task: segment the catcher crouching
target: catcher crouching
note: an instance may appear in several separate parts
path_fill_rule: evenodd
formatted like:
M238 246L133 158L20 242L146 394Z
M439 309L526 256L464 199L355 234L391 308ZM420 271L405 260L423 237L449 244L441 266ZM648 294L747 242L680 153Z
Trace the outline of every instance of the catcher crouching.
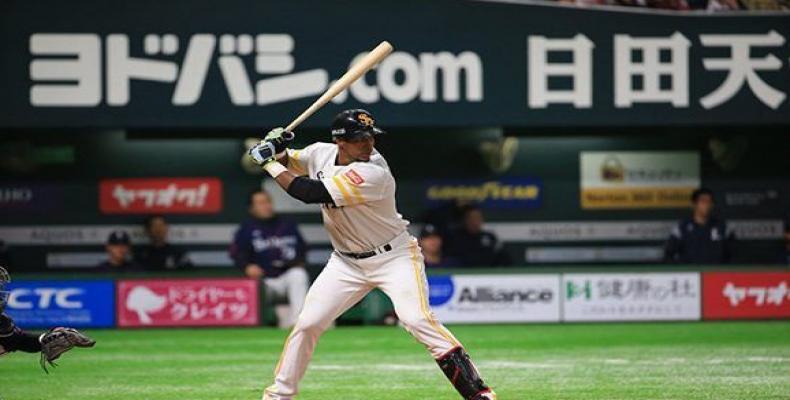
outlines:
M41 353L40 363L44 371L48 372L47 365L56 366L54 362L64 353L76 347L92 347L96 344L94 340L72 328L59 327L51 329L47 332L38 334L24 331L15 325L14 321L4 311L7 302L10 294L6 289L6 285L10 282L10 276L4 268L0 266L0 356L10 352L19 351L31 353Z

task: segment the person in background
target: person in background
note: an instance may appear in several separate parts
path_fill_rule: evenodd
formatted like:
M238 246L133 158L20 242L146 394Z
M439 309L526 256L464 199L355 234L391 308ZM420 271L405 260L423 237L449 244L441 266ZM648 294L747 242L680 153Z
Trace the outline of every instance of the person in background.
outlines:
M447 256L443 253L443 240L436 227L430 224L426 224L421 231L418 240L424 259L425 266L428 268L446 268L457 267L459 264L455 258Z
M457 258L464 266L477 267L502 266L511 265L511 260L494 233L483 230L484 220L482 212L477 205L466 205L462 213L462 224L452 235L450 239L449 254Z
M108 238L105 247L108 259L98 265L97 270L103 272L133 272L141 270L140 266L136 262L132 261L130 256L131 250L131 242L130 237L127 232L120 230L111 232Z
M155 215L147 218L144 225L145 231L150 240L150 244L141 247L137 252L136 260L145 268L151 270L165 270L188 269L193 266L187 252L181 248L168 243L169 224L162 215Z
M252 193L249 198L249 212L251 217L240 225L235 234L230 253L236 265L243 270L246 276L253 279L262 279L265 289L266 300L271 302L284 297L288 299L288 306L276 306L275 311L278 318L278 325L282 328L289 328L293 326L302 308L309 284L309 277L304 267L305 261L306 245L295 223L281 218L275 215L272 201L270 195L261 189Z
M693 207L692 215L683 219L672 229L671 234L665 248L665 262L688 264L720 264L729 262L732 257L732 249L735 235L727 232L726 222L714 216L714 201L713 194L709 189L701 188L693 192L691 199Z
M709 12L713 12L730 11L741 10L745 8L738 0L708 0L706 10Z

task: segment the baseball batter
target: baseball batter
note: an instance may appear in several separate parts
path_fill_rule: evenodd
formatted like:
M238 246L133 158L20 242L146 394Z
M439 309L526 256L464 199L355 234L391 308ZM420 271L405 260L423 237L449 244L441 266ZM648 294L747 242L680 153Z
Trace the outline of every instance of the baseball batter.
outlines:
M301 150L287 149L294 135L279 128L270 131L263 141L249 150L249 155L255 163L262 166L291 196L304 202L321 204L323 220L330 237L334 250L326 266L308 291L303 309L294 328L288 337L276 368L274 384L264 390L263 400L290 400L297 394L299 382L305 372L319 338L334 320L376 287L390 297L400 320L408 332L426 347L463 399L474 400L496 399L495 394L483 381L460 342L436 319L429 307L427 286L422 255L416 239L407 232L408 222L397 212L395 199L396 183L384 158L374 149L375 135L383 133L370 113L362 109L341 111L333 121L331 131L334 143L315 143Z

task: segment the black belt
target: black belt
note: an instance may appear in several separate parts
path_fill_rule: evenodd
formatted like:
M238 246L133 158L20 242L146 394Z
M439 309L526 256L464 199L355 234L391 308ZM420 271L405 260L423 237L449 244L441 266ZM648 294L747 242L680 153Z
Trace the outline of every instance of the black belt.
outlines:
M389 243L381 247L371 251L358 253L350 252L338 252L341 254L350 258L357 259L364 259L380 254L388 252L392 250L392 246Z

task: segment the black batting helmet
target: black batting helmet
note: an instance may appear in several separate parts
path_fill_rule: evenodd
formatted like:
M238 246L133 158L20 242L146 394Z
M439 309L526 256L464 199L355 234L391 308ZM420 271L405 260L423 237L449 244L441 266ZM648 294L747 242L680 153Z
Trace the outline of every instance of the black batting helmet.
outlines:
M351 109L343 111L336 116L333 121L331 127L332 138L342 138L351 139L367 135L376 135L386 133L383 130L375 126L375 120L370 112L362 109Z

